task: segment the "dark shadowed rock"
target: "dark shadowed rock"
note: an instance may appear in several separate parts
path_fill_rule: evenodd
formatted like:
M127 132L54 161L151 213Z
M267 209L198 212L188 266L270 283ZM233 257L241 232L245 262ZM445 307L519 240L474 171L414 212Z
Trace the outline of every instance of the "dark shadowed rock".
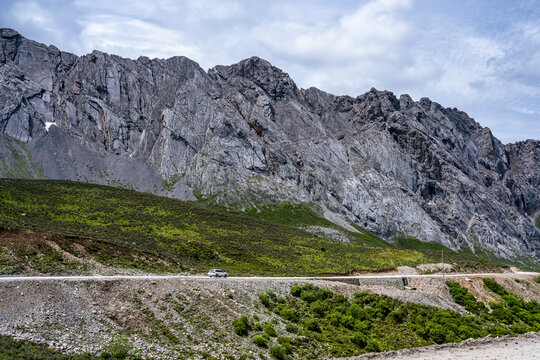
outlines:
M124 186L191 200L195 191L224 203L254 204L267 201L311 201L386 238L407 234L425 241L437 241L455 249L463 245L474 250L481 247L503 257L540 254L540 230L534 226L534 219L540 212L540 142L532 140L506 146L462 111L443 107L424 97L415 103L408 95L396 96L391 92L372 89L359 97L335 96L314 88L299 89L289 75L262 59L253 57L229 66L217 66L205 72L194 62L182 56L165 59L126 59L96 51L80 57L26 39L11 29L0 29L0 132L1 176L13 176L61 178Z

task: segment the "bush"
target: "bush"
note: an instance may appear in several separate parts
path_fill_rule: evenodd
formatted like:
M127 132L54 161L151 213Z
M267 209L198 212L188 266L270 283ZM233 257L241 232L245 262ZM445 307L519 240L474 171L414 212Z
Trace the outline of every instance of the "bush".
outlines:
M367 320L363 321L357 321L355 324L355 329L362 332L366 332L370 330L372 326L370 322Z
M427 334L431 340L438 344L443 344L446 340L446 328L439 324L429 323L426 326Z
M276 337L277 335L277 333L274 327L271 323L266 323L264 326L264 330L268 335L272 337Z
M321 330L320 325L318 321L314 319L309 319L305 322L304 326L305 324L306 329L315 332L319 332L320 334Z
M316 301L317 297L315 292L313 291L302 291L300 297L302 300L308 303L312 303L312 302Z
M302 288L300 286L294 285L296 286L292 286L290 290L290 294L295 297L300 297L300 296L302 292Z
M350 315L356 319L363 320L367 319L367 314L365 310L359 305L358 304L354 304L349 307L348 312Z
M349 315L347 315L341 317L341 324L345 327L351 329L354 327L355 323L355 321L353 317Z
M292 354L293 350L292 351L291 338L289 337L280 336L282 337L278 337L277 341L282 347L286 354Z
M285 349L281 346L272 346L270 349L270 355L274 358L278 360L285 360L286 358L286 353Z
M298 329L295 325L288 323L290 324L287 324L285 329L286 329L287 332L291 333L295 333L299 330Z
M268 294L259 294L259 299L264 306L268 308L270 307L270 298Z
M310 307L311 312L315 314L317 317L321 318L325 317L327 309L327 307L323 301L318 300L314 302L313 302Z
M265 337L261 336L254 336L252 340L254 344L258 346L259 347L266 347L268 342L268 341Z
M262 331L263 329L263 325L259 323L258 323L254 325L253 329L256 331Z
M488 278L483 278L483 281L486 287L495 293L501 296L511 295L510 294L510 293L503 288L499 283L492 279Z
M283 319L288 320L293 322L297 322L299 321L299 317L297 312L295 309L289 308L285 308L281 310L279 314Z
M242 317L233 321L233 327L236 334L240 336L246 336L251 328L247 316L242 316Z
M464 307L468 311L474 314L479 314L487 310L485 306L482 302L477 302L475 297L469 293L467 289L459 285L459 283L454 281L446 281L446 285L448 286L450 294L456 303Z
M402 323L404 320L404 316L402 312L398 311L393 311L388 315L389 319L396 323Z
M367 340L365 335L361 333L355 333L351 338L351 342L358 346L358 347L362 348L366 347L367 343Z
M367 342L365 349L369 352L380 352L380 344L378 340L373 339L369 339Z
M502 306L501 304L494 302L490 302L489 305L490 306L492 310L491 315L496 319L506 324L511 324L514 322L514 318L511 310Z

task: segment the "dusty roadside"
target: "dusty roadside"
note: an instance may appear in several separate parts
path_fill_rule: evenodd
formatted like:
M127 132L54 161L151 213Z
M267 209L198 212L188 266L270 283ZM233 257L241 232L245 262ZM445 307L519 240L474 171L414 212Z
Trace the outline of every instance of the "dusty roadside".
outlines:
M0 285L0 334L41 343L45 345L73 352L88 351L95 352L120 336L128 337L133 348L143 355L152 355L162 359L183 358L197 359L207 353L218 359L237 358L241 355L257 358L261 351L250 339L235 335L231 325L232 320L243 315L251 317L257 316L262 321L275 322L276 330L285 334L285 324L259 303L258 294L270 291L282 296L288 293L292 285L309 283L349 296L362 291L386 295L397 299L464 312L462 308L453 301L442 278L411 278L410 285L414 290L398 286L399 282L384 280L366 283L361 286L325 280L253 280L205 279L117 280L4 281ZM540 286L532 276L510 274L499 282L522 298L540 301ZM472 290L479 299L490 300L479 278L459 278L458 282Z
M455 344L449 344L429 346L420 348L386 352L377 354L367 354L355 357L343 358L340 360L383 360L387 359L398 360L453 360L457 359L464 360L502 360L506 359L517 360L529 360L540 359L540 333L531 333L521 335L517 337L510 337L506 336L498 338L471 339Z

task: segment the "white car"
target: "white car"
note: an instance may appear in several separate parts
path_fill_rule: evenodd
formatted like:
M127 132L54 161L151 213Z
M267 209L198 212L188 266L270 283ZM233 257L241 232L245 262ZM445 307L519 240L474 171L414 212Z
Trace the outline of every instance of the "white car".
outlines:
M220 269L212 269L208 272L208 276L211 277L223 277L225 278L229 275L224 270Z

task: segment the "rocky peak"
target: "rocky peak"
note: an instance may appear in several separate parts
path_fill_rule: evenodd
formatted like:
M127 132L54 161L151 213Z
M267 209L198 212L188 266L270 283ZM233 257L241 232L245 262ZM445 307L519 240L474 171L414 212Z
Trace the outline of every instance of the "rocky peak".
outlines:
M244 86L249 86L250 83L262 89L274 100L280 100L287 96L298 96L298 89L296 85L289 75L278 68L273 66L267 61L258 57L252 57L229 66L217 66L209 70L209 74L215 78L219 77L232 84Z
M268 201L313 202L388 239L405 233L426 241L437 241L453 248L464 246L474 249L480 246L500 256L540 255L540 231L531 220L540 210L540 146L537 140L504 145L465 113L453 108L445 108L425 97L415 103L407 94L397 98L392 92L373 89L358 97L336 96L314 88L300 91L286 72L255 56L230 66L217 66L205 72L194 62L182 56L165 59L128 59L96 51L80 57L26 39L11 29L1 29L0 34L0 140L0 176L9 176L9 166L27 155L13 138L25 142L32 160L41 166L46 177L123 185L185 199L194 199L194 191L223 203L255 204Z

